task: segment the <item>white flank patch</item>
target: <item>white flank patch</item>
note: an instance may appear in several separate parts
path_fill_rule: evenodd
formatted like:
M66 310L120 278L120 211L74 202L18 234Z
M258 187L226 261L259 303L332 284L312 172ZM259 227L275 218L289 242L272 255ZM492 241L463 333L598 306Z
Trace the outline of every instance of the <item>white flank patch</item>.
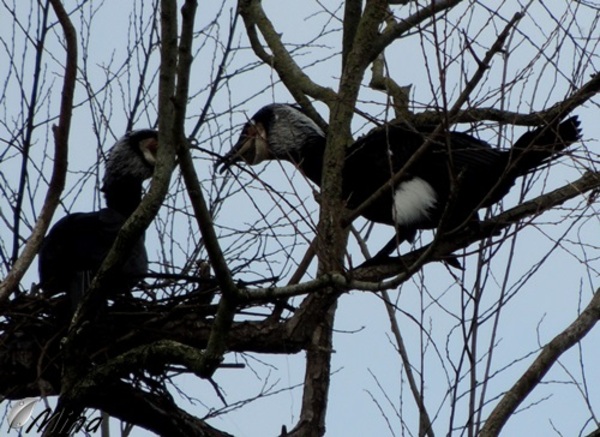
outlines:
M429 209L435 206L437 199L436 193L429 183L420 178L416 177L400 184L394 193L393 216L397 225L411 225L429 217Z

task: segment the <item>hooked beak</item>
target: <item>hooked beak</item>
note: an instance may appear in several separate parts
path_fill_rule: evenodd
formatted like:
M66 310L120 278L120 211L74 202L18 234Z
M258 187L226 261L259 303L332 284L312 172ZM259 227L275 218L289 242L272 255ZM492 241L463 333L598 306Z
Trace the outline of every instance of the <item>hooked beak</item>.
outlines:
M215 165L215 167L219 167L218 172L222 173L229 169L229 167L235 163L242 161L252 164L254 156L254 139L250 137L250 138L243 135L240 139L228 153L219 159Z
M217 161L215 167L220 167L218 171L222 173L235 163L243 161L250 165L255 165L269 158L270 155L264 129L262 125L249 122L244 128L239 140L229 152Z

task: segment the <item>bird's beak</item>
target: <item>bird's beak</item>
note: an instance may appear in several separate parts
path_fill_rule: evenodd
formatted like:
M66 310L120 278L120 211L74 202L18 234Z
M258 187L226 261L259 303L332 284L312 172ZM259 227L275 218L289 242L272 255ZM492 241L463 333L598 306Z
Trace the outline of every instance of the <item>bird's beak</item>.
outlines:
M220 167L218 171L222 173L226 170L233 164L237 162L243 161L250 165L254 165L267 159L269 159L270 155L266 138L265 132L262 125L249 122L244 128L239 140L229 152L217 161L215 167Z
M228 169L233 164L242 160L250 164L252 163L255 148L254 143L254 138L243 135L242 136L230 151L220 159L216 164L219 168L219 173L222 173Z

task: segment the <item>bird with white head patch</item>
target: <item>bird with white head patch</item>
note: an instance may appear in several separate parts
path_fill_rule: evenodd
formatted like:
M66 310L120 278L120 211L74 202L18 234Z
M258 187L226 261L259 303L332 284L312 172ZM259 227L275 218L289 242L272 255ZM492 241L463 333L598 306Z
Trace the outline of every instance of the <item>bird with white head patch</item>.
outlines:
M509 150L499 150L472 136L461 132L447 131L434 135L434 127L415 127L399 123L390 124L373 130L348 147L342 175L342 195L348 209L355 209L391 180L392 176L402 170L403 177L392 186L389 194L380 196L361 212L366 219L395 227L396 234L374 258L379 259L389 256L402 241L413 241L417 230L442 227L446 232L476 219L478 209L490 206L498 202L507 194L517 178L530 172L561 155L561 151L578 140L580 135L578 118L572 117L562 123L554 122L524 133ZM217 164L221 166L221 172L240 161L255 165L266 160L289 160L313 182L320 187L327 134L300 108L293 105L275 103L263 107L246 123L236 144ZM426 149L417 160L407 167L409 161L426 144Z
M49 295L67 292L74 309L89 286L90 282L112 246L122 226L141 201L144 181L152 176L158 147L158 134L156 130L145 129L130 132L119 139L109 152L102 188L106 202L106 208L93 212L72 213L64 217L53 226L43 241L39 255L40 288ZM134 245L131 252L103 291L110 295L127 292L147 273L148 263L143 236Z

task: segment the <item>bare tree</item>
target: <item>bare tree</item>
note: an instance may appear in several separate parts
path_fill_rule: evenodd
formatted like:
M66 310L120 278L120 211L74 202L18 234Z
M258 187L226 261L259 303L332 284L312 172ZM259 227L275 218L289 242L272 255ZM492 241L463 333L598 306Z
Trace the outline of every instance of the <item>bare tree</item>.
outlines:
M315 2L272 7L257 0L197 5L195 1L120 2L81 0L74 5L48 0L33 6L2 2L2 73L0 175L1 334L0 385L5 400L34 396L57 398L56 410L82 414L90 408L161 435L238 435L221 420L276 400L261 414L260 433L295 436L372 434L372 427L392 435L497 435L524 415L540 431L585 435L599 431L598 394L590 381L598 377L594 327L600 315L596 278L598 270L597 194L600 187L594 124L600 78L597 73L598 7L589 2L377 1ZM347 147L372 128L401 122L436 133L461 130L504 150L527 129L565 118L569 114L580 115L584 137L558 160L519 180L504 201L480 211L480 224L422 232L412 246L405 245L387 262L360 266L379 246L386 229L359 218L367 204L388 193L390 182L354 211L346 210L342 190L342 170ZM73 316L66 295L47 296L28 284L37 281L34 258L52 221L71 211L96 209L103 203L98 189L106 150L127 129L157 126L160 144L155 172L141 205L130 217ZM279 163L218 173L214 165L239 137L242 125L265 103L296 102L327 134L322 180L318 193L296 168ZM132 295L110 299L107 311L96 311L102 285L145 229L152 265L149 273ZM342 384L364 390L368 408L341 415L336 407L344 402ZM285 370L279 355L302 365L303 380L275 381ZM289 417L277 416L283 398L299 391L302 399ZM339 363L361 363L363 379L336 383L352 374ZM382 327L361 342L358 320ZM564 425L555 414L576 407L577 417ZM559 295L573 303L564 308L543 305ZM350 301L369 302L351 317L345 316ZM463 271L442 263L456 257ZM359 421L369 428L359 431L353 427ZM370 361L363 355L380 355L382 359Z

